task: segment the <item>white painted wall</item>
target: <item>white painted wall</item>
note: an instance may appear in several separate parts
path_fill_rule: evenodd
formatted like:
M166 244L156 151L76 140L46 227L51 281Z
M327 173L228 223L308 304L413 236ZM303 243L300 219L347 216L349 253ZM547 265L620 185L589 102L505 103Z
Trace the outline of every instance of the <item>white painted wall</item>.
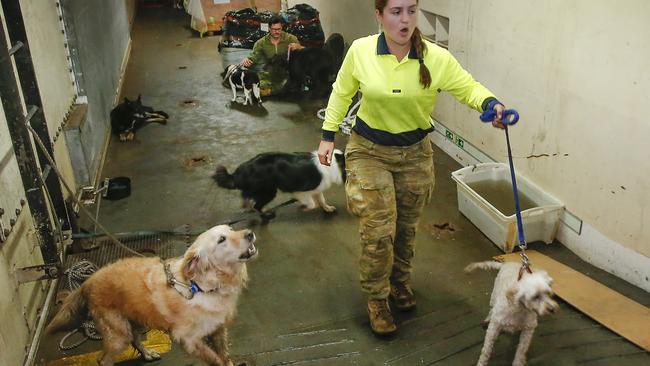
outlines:
M348 0L289 0L287 6L292 7L298 4L305 3L317 9L320 13L320 19L326 39L331 33L341 33L348 44L352 43L353 40L361 37L376 33L378 28L376 22L374 14L374 0L356 0L352 1Z
M421 0L421 7L449 16L450 20L449 49L475 78L492 90L506 105L518 109L522 117L520 123L510 130L517 170L563 202L567 209L582 219L590 232L589 237L565 238L572 241L572 249L591 262L620 275L647 290L650 286L646 268L618 269L617 253L624 253L640 266L650 258L650 173L646 166L650 158L650 151L644 148L650 129L646 109L650 102L650 24L646 21L650 10L650 2L642 0L626 0L624 4L603 0L560 1L506 0L475 1L469 0ZM477 113L459 104L447 95L439 99L434 118L497 161L507 162L503 133L479 122ZM607 256L596 261L595 252Z

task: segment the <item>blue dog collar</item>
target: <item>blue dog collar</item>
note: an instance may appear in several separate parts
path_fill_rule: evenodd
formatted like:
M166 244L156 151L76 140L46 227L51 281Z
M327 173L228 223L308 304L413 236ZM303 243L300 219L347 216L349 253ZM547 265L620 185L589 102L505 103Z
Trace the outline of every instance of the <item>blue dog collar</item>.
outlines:
M192 294L193 295L199 292L203 292L203 291L194 281L190 281L190 285L189 287L190 291Z

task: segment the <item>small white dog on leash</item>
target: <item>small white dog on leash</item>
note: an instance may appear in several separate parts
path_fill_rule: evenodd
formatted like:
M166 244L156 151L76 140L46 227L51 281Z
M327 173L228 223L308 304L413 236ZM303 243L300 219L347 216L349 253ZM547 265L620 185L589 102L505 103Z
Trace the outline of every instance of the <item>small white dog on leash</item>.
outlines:
M515 262L502 263L493 261L473 263L464 268L467 273L476 269L493 270L498 270L490 300L490 311L485 321L488 325L484 343L477 365L482 366L487 365L493 349L494 344L500 332L505 331L512 333L520 331L520 337L513 364L517 366L526 365L526 353L530 345L534 331L538 324L537 318L557 310L558 304L553 300L552 279L546 272L541 270L530 273L522 268L522 264Z

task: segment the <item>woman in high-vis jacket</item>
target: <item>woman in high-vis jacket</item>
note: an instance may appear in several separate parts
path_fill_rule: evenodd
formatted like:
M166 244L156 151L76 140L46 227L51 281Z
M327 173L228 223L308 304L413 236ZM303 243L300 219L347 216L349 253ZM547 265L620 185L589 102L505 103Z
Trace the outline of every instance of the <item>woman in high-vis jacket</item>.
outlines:
M504 108L490 91L472 78L448 51L423 38L417 27L417 0L375 0L376 17L383 29L382 33L359 39L353 42L340 69L328 103L318 155L322 164L329 164L334 146L334 135L348 110L353 97L360 89L362 99L345 153L347 175L346 190L348 211L360 218L360 234L361 246L360 269L361 287L368 297L368 312L372 330L378 334L388 334L397 330L388 301L389 297L397 309L404 311L413 309L417 303L410 283L416 229L423 208L430 199L434 183L434 175L431 143L427 134L434 130L430 116L440 91L448 92L461 102L480 112L489 109L497 111L493 126L503 128L501 118Z

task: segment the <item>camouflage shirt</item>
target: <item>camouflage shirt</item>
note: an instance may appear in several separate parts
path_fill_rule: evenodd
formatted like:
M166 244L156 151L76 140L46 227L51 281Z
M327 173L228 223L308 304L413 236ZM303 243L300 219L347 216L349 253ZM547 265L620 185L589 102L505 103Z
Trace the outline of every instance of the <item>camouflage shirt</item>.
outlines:
M256 42L250 55L249 54L249 59L254 63L256 67L262 67L266 63L274 56L279 54L287 56L288 50L288 45L291 43L299 43L297 37L286 32L281 33L279 44L275 45L272 43L270 34L268 34Z

